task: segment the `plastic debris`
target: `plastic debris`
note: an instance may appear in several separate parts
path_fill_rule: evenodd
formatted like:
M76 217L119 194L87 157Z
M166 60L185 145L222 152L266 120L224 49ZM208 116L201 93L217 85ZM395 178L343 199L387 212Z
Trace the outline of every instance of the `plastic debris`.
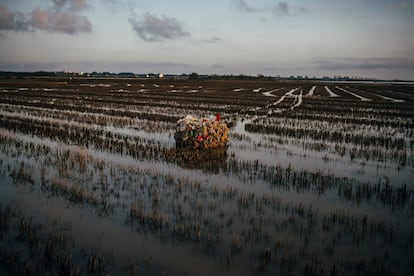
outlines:
M215 117L207 118L197 118L191 115L189 115L177 121L176 130L174 136L177 148L186 148L191 147L195 149L200 148L204 149L224 146L228 146L228 139L229 129L224 121L222 121L219 113Z

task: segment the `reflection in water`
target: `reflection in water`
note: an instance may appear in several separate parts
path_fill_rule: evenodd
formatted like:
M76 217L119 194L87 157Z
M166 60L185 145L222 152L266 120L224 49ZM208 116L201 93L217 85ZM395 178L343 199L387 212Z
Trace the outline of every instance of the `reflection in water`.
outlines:
M228 155L227 152L227 147L219 147L215 148L211 148L202 150L196 149L180 148L174 149L170 149L171 153L175 155L176 161L179 166L186 169L199 169L208 172L218 174L222 168L226 168Z
M130 107L145 108L140 113L123 111L125 103L114 104L122 91L116 87L116 94L107 96L100 109L72 112L73 104L55 110L47 103L42 107L22 106L24 101L20 100L18 105L0 106L2 128L0 128L0 274L30 274L35 264L51 264L31 274L74 274L78 272L103 275L107 272L115 274L174 275L245 275L258 273L270 275L307 274L317 275L332 274L372 275L385 274L412 274L413 268L409 254L414 249L414 208L412 146L411 151L380 149L347 143L296 136L296 132L317 126L321 131L326 129L326 120L341 126L342 119L358 119L352 114L343 114L345 101L325 117L319 108L328 111L334 106L309 95L289 118L287 112L270 118L266 112L255 107L266 106L266 102L257 95L250 99L246 98L232 112L246 109L257 117L231 113L236 123L232 128L229 147L203 150L175 149L171 132L175 119L160 114L168 108L174 115L179 113L170 94L148 93L140 103ZM245 131L245 125L260 122L259 128L284 124L285 129L293 129L292 137L279 132L263 133ZM395 120L378 118L357 124L369 127L376 134L381 135L382 125ZM407 154L407 162L396 163L392 152ZM161 105L144 105L153 96L156 102L161 99ZM43 99L33 94L32 104L42 104ZM16 93L7 95L12 99L29 93ZM388 128L401 135L401 126ZM130 119L140 114L146 119ZM246 89L237 93L249 96ZM59 97L69 100L66 92ZM91 111L105 114L96 117ZM370 109L361 119L374 112ZM306 106L315 98L317 103ZM144 94L140 92L129 100ZM307 116L315 111L313 119Z

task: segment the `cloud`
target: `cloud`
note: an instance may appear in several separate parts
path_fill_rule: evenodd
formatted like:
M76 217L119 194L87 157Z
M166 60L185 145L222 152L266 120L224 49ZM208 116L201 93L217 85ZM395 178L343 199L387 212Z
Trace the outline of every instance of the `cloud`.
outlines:
M284 16L284 15L289 16L290 14L290 9L287 3L285 2L280 2L274 7L274 12L275 10L276 14Z
M51 9L43 10L37 8L31 13L31 17L29 21L30 25L37 29L46 31L51 32L60 32L70 34L75 34L81 32L92 32L92 25L90 21L84 16L78 15L77 13L70 11L63 11Z
M247 4L244 0L236 0L232 2L234 3L233 4L239 11L243 12L247 12L247 13L251 12L255 12L258 10L254 8L253 8Z
M336 58L338 59L318 60L317 63L317 67L318 69L334 71L349 70L376 70L383 69L390 70L403 69L414 70L414 60L401 59L385 58L369 58L365 59L355 58Z
M47 9L43 9L37 8L32 11L30 20L29 21L30 25L37 29L52 32L58 32L70 34L74 34L82 32L92 32L92 24L87 17L78 14L80 11L88 7L87 0L52 0L53 6Z
M69 34L74 34L82 32L92 32L92 24L87 17L80 15L79 12L87 8L87 0L52 0L52 6L46 9L36 8L32 12L25 14L18 12L11 12L4 6L0 5L0 30L17 31L30 31L41 30L53 33L57 32Z
M307 12L307 8L303 6L293 6L293 7L289 5L285 2L278 2L276 6L274 6L273 10L276 15L281 16L295 16L302 13L306 13Z
M3 29L10 30L14 29L14 14L11 12L5 7L1 5L0 6L0 29Z
M245 0L233 0L232 5L239 11L245 13L260 13L265 14L270 13L279 16L294 16L298 14L307 12L307 9L303 6L291 6L286 2L278 2L274 5L257 7L253 7L247 4ZM261 21L266 21L266 18L262 18Z
M144 13L138 18L129 18L129 21L134 30L142 40L154 42L155 41L160 41L168 39L177 39L182 37L191 36L191 34L184 29L183 23L179 22L176 18L163 15L159 16L149 13Z
M54 7L55 8L60 10L66 7L70 10L75 11L79 11L83 9L87 8L88 4L87 5L87 0L52 0Z
M26 16L22 13L18 12L12 12L7 9L8 8L0 4L0 30L19 31L28 31L29 29L29 25L27 22Z

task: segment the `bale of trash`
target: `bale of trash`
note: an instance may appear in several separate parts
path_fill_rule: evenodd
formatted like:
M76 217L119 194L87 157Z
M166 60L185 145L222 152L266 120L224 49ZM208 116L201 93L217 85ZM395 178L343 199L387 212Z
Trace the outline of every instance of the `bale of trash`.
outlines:
M202 148L200 149L214 148L228 145L228 139L229 129L226 123L222 121L218 113L214 118L199 118L189 115L177 121L176 130L174 136L177 148L195 148L193 149Z

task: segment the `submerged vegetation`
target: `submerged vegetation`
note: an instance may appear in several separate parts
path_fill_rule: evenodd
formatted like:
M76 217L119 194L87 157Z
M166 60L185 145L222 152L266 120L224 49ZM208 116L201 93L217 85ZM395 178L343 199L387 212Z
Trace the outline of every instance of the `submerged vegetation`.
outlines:
M414 95L412 86L392 84L333 84L327 83L179 80L75 79L70 80L40 79L0 80L0 272L15 274L156 274L178 275L187 274L279 274L338 275L359 274L390 275L413 274L414 262L410 254L414 248L414 153ZM176 121L184 115L207 116L219 112L231 128L229 147L205 150L176 149L173 137Z

